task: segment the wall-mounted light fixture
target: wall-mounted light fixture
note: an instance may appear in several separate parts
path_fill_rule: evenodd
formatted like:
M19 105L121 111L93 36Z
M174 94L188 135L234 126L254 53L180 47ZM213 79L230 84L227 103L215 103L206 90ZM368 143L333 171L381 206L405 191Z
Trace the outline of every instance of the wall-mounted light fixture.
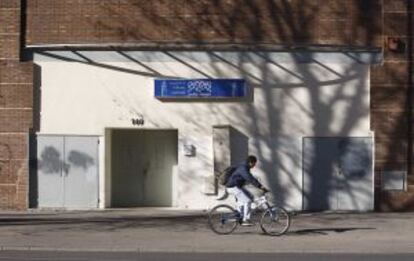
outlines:
M188 157L195 157L196 155L196 147L194 145L190 144L184 144L183 147L184 155Z
M406 43L401 38L397 37L388 37L386 42L386 46L389 51L400 53L404 53L406 49Z

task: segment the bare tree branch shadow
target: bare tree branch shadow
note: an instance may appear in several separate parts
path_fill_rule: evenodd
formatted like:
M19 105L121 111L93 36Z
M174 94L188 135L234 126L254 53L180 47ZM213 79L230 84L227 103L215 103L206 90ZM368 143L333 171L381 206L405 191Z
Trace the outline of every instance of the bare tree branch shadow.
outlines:
M316 135L331 136L350 136L352 130L360 119L366 119L369 109L362 106L363 102L362 98L367 96L365 85L360 68L354 68L357 63L344 65L344 70L340 72L314 58L313 52L303 53L291 51L290 55L296 67L288 68L283 64L270 59L267 52L252 52L262 60L256 61L244 51L238 53L232 61L214 52L208 52L211 70L201 68L185 61L172 52L162 51L179 64L185 66L193 73L209 78L227 75L230 67L238 76L249 80L254 91L262 93L262 101L263 109L259 113L253 102L235 108L235 115L222 115L217 104L211 103L205 114L212 115L211 119L228 123L237 123L241 114L249 121L250 127L241 130L249 140L250 151L257 153L266 179L280 204L289 206L291 197L287 194L292 190L302 192L300 180L301 172L300 150L292 149L294 142L289 140L291 134L282 128L289 119L285 113L292 104L291 99L303 114L314 120L311 132ZM98 39L107 40L114 31L121 34L125 42L150 41L161 43L173 39L177 42L199 44L210 42L216 42L262 44L281 44L285 46L302 45L349 47L355 47L358 43L356 38L362 32L367 34L362 37L363 44L371 46L374 41L369 32L369 27L375 27L363 12L376 13L369 6L376 5L376 1L355 4L361 8L357 12L357 21L359 28L353 28L355 32L345 32L343 37L323 44L315 38L317 34L325 35L316 23L322 7L315 2L302 0L290 1L263 0L258 2L246 1L235 1L229 6L222 1L201 2L189 1L182 7L169 3L164 13L159 12L159 7L155 2L134 4L112 9L111 5L100 7L107 17L117 17L118 23L114 24L104 20L87 19L90 24L100 29L95 32ZM131 57L125 52L118 52L121 56L143 67L143 71L117 67L97 62L90 59L78 59L54 57L60 59L148 77L178 78L176 75L163 75L147 64ZM330 184L330 175L323 179L316 176L312 178L309 194L317 194L322 186L327 193L335 189ZM339 103L346 103L344 122L339 130L333 131L330 126L337 116L331 110ZM312 59L322 72L321 74L334 75L333 79L321 81L319 75L309 67L303 66L304 58ZM194 125L198 131L206 127L184 110L176 112L182 114L184 119ZM296 96L295 89L303 89L310 96L310 106L304 106ZM193 187L191 176L180 175L184 191ZM337 85L335 92L326 102L322 87ZM273 66L296 79L300 82L286 82L278 71L270 67ZM356 80L357 92L350 96L346 93L349 82ZM358 201L349 185L347 190L355 208ZM136 30L131 25L142 19L149 23ZM122 17L121 8L130 8L133 15ZM319 148L314 149L318 158L324 152ZM259 73L255 74L245 64L252 65ZM328 209L327 198L322 198L322 205ZM210 159L206 157L201 159L205 165L209 165ZM227 65L227 70L217 64L217 60ZM347 11L340 10L339 15L348 16ZM199 106L201 102L192 101L195 108ZM332 29L340 29L343 22L338 24ZM153 31L147 28L158 28ZM332 173L333 169L327 171Z
M367 227L327 227L329 228L325 228L305 229L291 230L286 234L289 235L295 236L308 235L323 235L325 236L333 233L337 233L339 234L353 231L364 230L374 230L377 228Z

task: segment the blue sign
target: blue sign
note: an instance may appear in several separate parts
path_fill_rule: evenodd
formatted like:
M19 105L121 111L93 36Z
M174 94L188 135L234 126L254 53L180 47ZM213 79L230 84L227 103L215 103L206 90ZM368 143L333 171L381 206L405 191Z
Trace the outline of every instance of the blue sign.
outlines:
M242 98L247 96L247 88L245 80L241 79L201 79L179 80L173 80L155 79L155 97L158 98Z

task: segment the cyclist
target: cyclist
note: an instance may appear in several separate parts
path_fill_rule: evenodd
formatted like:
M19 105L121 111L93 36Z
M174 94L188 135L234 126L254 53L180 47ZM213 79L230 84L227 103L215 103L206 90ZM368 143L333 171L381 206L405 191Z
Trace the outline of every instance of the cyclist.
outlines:
M265 192L269 191L250 173L250 169L254 168L257 162L257 158L251 154L247 158L245 163L239 165L231 175L225 185L228 192L234 195L238 204L239 211L243 214L242 226L251 226L253 225L250 220L251 208L251 204L253 200L253 196L243 187L247 184L251 184Z

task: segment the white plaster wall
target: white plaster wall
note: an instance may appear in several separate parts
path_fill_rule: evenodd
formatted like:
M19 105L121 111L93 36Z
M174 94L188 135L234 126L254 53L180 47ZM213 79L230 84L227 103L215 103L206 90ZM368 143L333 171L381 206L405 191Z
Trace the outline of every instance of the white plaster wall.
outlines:
M290 209L301 209L302 203L302 156L302 137L307 136L371 136L369 125L369 56L365 57L342 54L318 53L303 57L284 53L232 53L126 52L122 54L115 52L77 52L50 52L35 54L34 61L41 69L40 133L105 135L105 128L170 128L179 130L179 163L174 181L175 190L174 201L177 207L203 208L216 204L215 197L203 195L203 181L213 172L212 125L231 125L249 139L249 153L257 155L259 159L258 167L253 172L276 191L277 200ZM206 102L164 102L154 98L154 79L166 77L197 78L245 78L253 92L253 101L235 102L210 101ZM196 157L183 156L182 143L193 143L197 149ZM142 115L146 121L143 127L133 127L131 119ZM102 190L106 184L101 183Z

